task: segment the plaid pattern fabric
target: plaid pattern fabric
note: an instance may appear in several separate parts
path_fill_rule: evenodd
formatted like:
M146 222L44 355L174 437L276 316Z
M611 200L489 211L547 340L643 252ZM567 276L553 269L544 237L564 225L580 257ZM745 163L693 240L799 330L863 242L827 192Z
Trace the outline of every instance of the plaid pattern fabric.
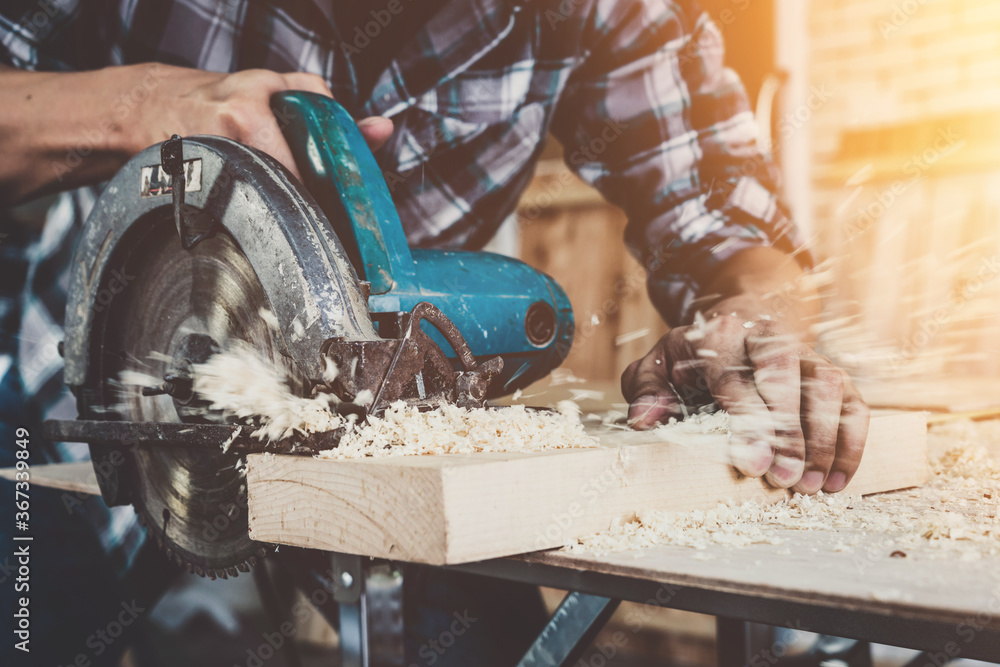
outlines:
M45 214L45 224L41 232L32 233L0 210L0 227L10 230L0 243L0 384L17 387L24 395L23 412L15 416L17 426L28 426L35 435L44 419L74 419L77 414L75 400L63 383L58 345L63 338L62 322L66 303L66 289L74 239L96 198L96 190L85 188L55 197ZM65 503L63 508L90 523L114 565L124 569L132 561L145 538L131 507L108 508L96 497L84 501ZM90 459L87 446L80 443L49 443L36 436L33 440L32 461L79 461Z
M791 254L798 246L795 231L776 195L774 169L755 144L756 127L739 78L724 67L721 34L693 0L449 0L402 44L379 44L380 20L405 20L409 0L370 0L372 21L353 31L337 29L329 0L9 0L0 11L0 61L24 69L69 70L152 61L222 72L253 68L316 73L326 79L338 100L355 116L380 115L392 117L397 130L378 156L411 243L426 247L481 247L517 204L549 132L562 142L569 166L628 213L627 244L649 271L649 292L666 319L674 325L685 320L700 286L722 261L750 246L774 245ZM32 302L43 267L36 261L20 321L47 329L51 339L62 319L59 300ZM356 66L369 48L394 50L392 61L362 100ZM26 378L31 389L49 387L58 364L37 365L23 345L18 365L36 364L37 373ZM74 237L64 225L58 236L65 245Z

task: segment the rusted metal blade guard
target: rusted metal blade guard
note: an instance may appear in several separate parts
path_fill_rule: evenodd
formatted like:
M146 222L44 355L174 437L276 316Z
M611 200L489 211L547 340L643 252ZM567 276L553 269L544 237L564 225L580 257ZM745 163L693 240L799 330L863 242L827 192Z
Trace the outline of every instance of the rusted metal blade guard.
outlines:
M421 302L401 319L401 338L353 341L337 338L327 339L320 353L335 363L340 372L332 388L345 400L354 400L365 389L374 392L368 412L379 414L396 401L402 400L411 405L433 407L443 402L454 403L462 407L483 407L490 382L504 368L501 357L494 357L480 364L457 328L439 309L427 302ZM420 324L424 319L436 327L455 350L462 370L456 371L439 346L421 329Z

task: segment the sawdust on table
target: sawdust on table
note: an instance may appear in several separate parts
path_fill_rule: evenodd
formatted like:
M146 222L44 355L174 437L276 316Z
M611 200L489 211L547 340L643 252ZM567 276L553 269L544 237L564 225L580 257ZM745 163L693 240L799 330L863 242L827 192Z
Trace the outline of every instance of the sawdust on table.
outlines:
M553 410L534 410L522 405L469 409L446 404L424 412L398 401L380 417L370 415L365 423L358 423L354 414L343 416L336 412L337 396L323 392L307 398L293 392L292 371L280 360L264 359L251 347L236 343L192 369L194 391L225 417L251 418L259 424L250 435L262 441L273 442L342 428L344 432L337 447L318 454L324 458L354 458L489 452L496 453L542 452L547 450L597 447L600 441L583 424L601 423L598 433L627 428L615 415L584 415L575 400L558 401ZM724 413L693 415L682 423L675 420L659 428L687 432L728 432L728 416ZM370 390L356 396L354 403L364 405L372 401ZM148 378L122 378L123 384L149 384ZM329 364L323 374L330 381L341 371ZM581 389L573 398L594 398ZM236 436L221 445L226 451Z
M927 558L954 558L969 562L1000 553L1000 420L982 422L960 421L934 426L928 434L932 468L931 482L919 488L861 497L841 494L795 495L771 506L754 501L738 504L721 502L715 509L683 512L642 511L634 521L620 522L605 531L574 541L563 548L568 551L599 554L642 549L658 545L674 545L703 550L717 546L740 548L755 544L781 544L787 531L822 531L832 537L835 551L864 551L877 536L880 546L895 557L906 557L915 553Z
M295 395L289 385L289 371L279 363L264 360L251 348L237 346L209 358L208 362L193 367L194 391L224 415L258 420L260 424L252 436L270 442L343 428L344 433L337 447L320 453L323 458L354 458L486 452L529 452L598 446L597 440L586 433L576 405L560 404L555 412L531 410L523 406L469 409L448 404L423 412L402 402L393 403L382 417L369 416L365 423L357 423L355 415L340 416L333 408L339 399L332 394L322 393L306 398ZM373 397L366 389L353 401L359 405L369 404ZM328 367L324 375L335 378L338 370Z
M597 447L597 440L586 433L577 414L530 410L522 406L467 409L447 404L436 409L422 412L400 401L387 408L383 417L369 416L367 423L352 425L337 447L320 453L318 457L339 459L352 458L493 452L535 452L559 449Z

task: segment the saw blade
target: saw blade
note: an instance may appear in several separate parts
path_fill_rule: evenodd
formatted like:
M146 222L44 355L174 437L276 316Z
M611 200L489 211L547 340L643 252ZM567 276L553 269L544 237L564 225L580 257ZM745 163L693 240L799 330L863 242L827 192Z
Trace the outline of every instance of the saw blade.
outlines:
M128 288L110 302L101 363L103 377L113 379L125 371L144 373L159 383L183 340L191 334L207 334L223 348L234 341L245 341L265 359L277 358L273 332L260 313L270 307L252 265L225 232L184 251L171 224L158 224L130 249L122 275L129 279ZM266 553L264 546L249 539L245 461L238 453L222 451L221 444L217 450L138 444L132 448L136 475L133 504L150 535L176 562L186 564L191 571L210 576L236 575ZM183 421L171 395L143 396L138 385L119 386L117 397L110 396L121 419L133 421Z

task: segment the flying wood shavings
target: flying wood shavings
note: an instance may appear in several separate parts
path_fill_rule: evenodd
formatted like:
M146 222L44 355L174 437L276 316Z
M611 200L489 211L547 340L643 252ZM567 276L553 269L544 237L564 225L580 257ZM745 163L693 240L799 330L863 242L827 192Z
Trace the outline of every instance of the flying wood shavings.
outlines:
M263 307L259 308L259 315L271 330L279 332L280 328L279 322L273 312Z
M448 404L424 413L400 401L392 405L382 418L370 416L365 424L357 424L355 414L343 418L329 409L334 397L326 394L304 399L290 390L288 372L278 364L262 360L253 350L235 347L230 350L214 355L206 363L193 366L194 391L227 416L259 418L262 424L252 435L258 439L272 441L344 428L345 434L337 447L320 455L329 458L353 458L383 456L483 452L521 452L597 446L597 441L585 433L575 404L563 406L566 414L529 410L522 406L469 410ZM371 403L372 391L362 390L355 399L356 405Z
M574 402L580 402L588 400L595 401L602 401L605 397L605 392L596 390L570 388L570 400Z
M597 446L597 441L586 433L578 420L555 413L529 410L520 405L510 407L467 409L448 404L434 410L422 412L400 401L391 405L382 418L370 416L366 424L351 425L337 447L320 453L318 457L336 459L416 455L461 454L488 452L529 452Z
M574 400L559 400L556 405L556 410L560 415L578 419L582 411L579 405Z
M320 394L312 398L304 398L294 395L288 384L288 372L275 363L264 361L253 351L239 346L213 356L206 363L193 366L193 388L196 393L226 415L240 418L261 417L263 424L252 435L261 440L274 441L286 438L296 433L302 434L329 431L341 426L344 419L329 410L329 394Z
M226 439L226 441L222 443L222 451L227 453L230 447L240 435L242 431L243 426L238 426L233 432L230 437Z
M699 311L696 311L692 325L689 328L684 335L685 339L691 341L696 341L704 339L707 329L707 324L703 314Z
M557 368L550 373L550 386L554 387L562 384L573 383L583 383L587 381L576 376L575 376L571 369Z
M364 389L359 392L355 398L354 403L360 406L368 406L372 403L374 399L374 395L372 391L368 389Z
M123 370L118 374L118 379L121 384L127 386L136 386L140 387L153 386L158 386L163 383L163 380L149 374L131 370Z
M658 545L673 545L703 550L715 547L743 548L753 544L781 544L789 531L812 531L829 536L835 551L866 551L875 543L888 559L895 553L904 553L907 557L944 558L974 561L1000 552L1000 420L988 422L956 422L935 427L929 432L933 478L925 487L859 498L841 494L808 496L798 495L770 506L751 501L743 504L721 503L714 509L689 512L641 512L634 521L615 524L611 529L567 545L568 551L599 553L638 550Z
M328 384L332 385L339 375L339 369L335 362L328 356L323 356L324 368L322 374L323 380Z
M617 336L614 341L616 346L621 346L633 341L646 337L650 332L650 328L643 328Z

